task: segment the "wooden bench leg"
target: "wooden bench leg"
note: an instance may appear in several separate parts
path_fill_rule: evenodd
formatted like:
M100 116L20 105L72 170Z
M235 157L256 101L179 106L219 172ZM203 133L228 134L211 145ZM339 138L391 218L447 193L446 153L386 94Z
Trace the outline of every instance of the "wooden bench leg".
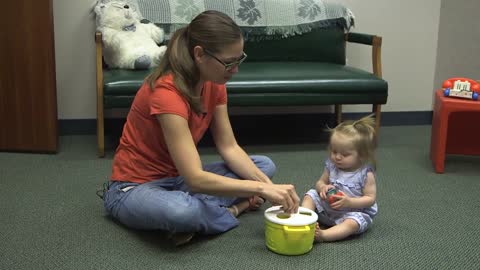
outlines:
M104 128L104 120L103 113L100 114L102 115L98 115L97 118L97 133L98 153L98 157L99 157L103 158L105 155L105 147Z
M101 72L99 75L97 71L97 135L98 153L98 157L104 157L105 155L104 149L105 149L104 126L104 115L103 92L103 76Z
M102 56L103 58L102 47L102 35L99 31L95 33L96 51L96 79L97 101L97 133L98 155L100 158L105 156L104 148L105 150L104 139L104 120L103 87L103 63Z
M373 104L372 108L372 112L375 113L375 122L376 120L375 126L375 130L377 134L377 138L378 136L380 126L381 116L381 105L377 104Z
M336 123L337 125L341 123L342 121L342 105L340 104L335 104L335 109Z

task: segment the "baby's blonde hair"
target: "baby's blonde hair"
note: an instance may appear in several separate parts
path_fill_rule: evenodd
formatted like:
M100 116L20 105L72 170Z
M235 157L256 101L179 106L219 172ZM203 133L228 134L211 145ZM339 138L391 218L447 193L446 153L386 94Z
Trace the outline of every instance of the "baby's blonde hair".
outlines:
M373 118L373 114L371 114L362 118L358 120L348 120L341 123L334 128L328 130L330 133L330 140L334 134L339 134L343 135L348 138L352 141L353 145L358 153L361 161L363 165L370 163L374 168L376 167L375 150L377 142L375 126L375 119Z

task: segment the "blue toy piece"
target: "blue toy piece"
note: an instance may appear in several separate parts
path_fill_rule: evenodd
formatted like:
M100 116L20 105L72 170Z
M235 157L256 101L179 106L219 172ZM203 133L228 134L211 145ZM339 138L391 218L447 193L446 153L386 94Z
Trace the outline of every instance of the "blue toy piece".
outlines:
M447 97L448 97L450 92L450 88L446 88L444 91L444 96Z
M474 100L478 100L479 96L479 94L475 92L474 92L472 96L473 101Z

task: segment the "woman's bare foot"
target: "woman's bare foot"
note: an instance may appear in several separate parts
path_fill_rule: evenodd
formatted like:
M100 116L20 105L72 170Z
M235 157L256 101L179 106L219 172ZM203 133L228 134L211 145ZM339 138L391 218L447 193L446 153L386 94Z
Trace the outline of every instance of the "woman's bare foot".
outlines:
M235 205L233 205L227 208L232 214L235 217L237 217L246 210L249 206L249 202L247 201L243 201Z
M241 202L235 205L233 205L227 208L232 214L232 215L236 217L243 213L244 212L249 211L253 211L258 210L265 201L261 197L257 196L253 196L246 200Z
M186 244L191 241L195 234L194 232L182 232L178 233L174 233L168 236L173 242L176 247Z
M227 208L228 212L229 210L231 214L235 217L237 217L239 215L239 211L237 206L236 205L232 205L232 206Z
M255 211L259 209L265 202L265 200L261 197L257 196L253 196L248 199L249 205L250 206L246 209L249 211Z

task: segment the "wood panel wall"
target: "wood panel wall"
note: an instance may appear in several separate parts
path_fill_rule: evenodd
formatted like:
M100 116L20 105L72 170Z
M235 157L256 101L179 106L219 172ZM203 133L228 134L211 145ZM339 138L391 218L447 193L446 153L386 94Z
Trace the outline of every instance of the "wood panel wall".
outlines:
M58 143L58 128L55 69L53 13L53 7L52 0L16 0L14 1L4 1L3 6L5 11L0 18L1 26L0 39L0 151L52 152L56 152Z

